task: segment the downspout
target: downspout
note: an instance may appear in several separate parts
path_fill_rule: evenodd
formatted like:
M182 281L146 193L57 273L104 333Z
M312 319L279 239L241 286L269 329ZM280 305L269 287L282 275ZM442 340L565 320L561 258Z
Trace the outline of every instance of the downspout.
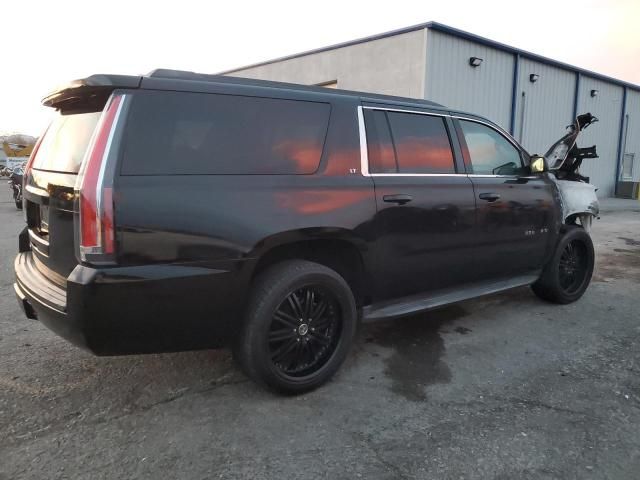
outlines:
M517 100L518 81L519 75L519 67L520 55L516 53L514 56L514 66L513 71L512 92L511 105L510 128L510 132L512 136L515 136L515 124L516 120Z
M521 97L521 106L520 125L520 129L518 139L518 141L521 145L523 142L525 137L524 137L526 121L526 117L527 99L526 93L523 89Z
M576 72L575 90L574 94L573 113L573 118L571 119L571 123L573 123L577 117L578 113L579 93L581 76L579 72Z
M623 89L623 95L621 113L619 131L619 135L617 153L617 159L615 179L614 186L614 196L618 196L618 184L619 182L621 165L623 157L623 141L624 137L623 134L625 121L626 111L627 89L626 85Z

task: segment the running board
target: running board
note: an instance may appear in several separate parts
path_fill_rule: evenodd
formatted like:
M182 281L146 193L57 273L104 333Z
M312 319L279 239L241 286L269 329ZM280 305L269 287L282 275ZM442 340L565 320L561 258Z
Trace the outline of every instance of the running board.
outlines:
M424 294L413 295L392 301L382 302L364 307L363 312L363 322L370 322L389 319L416 313L474 298L534 283L539 278L540 272L504 280L472 284L466 286L441 290Z

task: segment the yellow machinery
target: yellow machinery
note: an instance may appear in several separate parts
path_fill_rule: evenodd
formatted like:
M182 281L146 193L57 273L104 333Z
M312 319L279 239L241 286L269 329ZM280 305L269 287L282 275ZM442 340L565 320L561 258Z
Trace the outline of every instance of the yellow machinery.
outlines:
M8 157L28 157L31 153L34 147L33 144L28 145L13 143L14 142L4 141L2 147Z

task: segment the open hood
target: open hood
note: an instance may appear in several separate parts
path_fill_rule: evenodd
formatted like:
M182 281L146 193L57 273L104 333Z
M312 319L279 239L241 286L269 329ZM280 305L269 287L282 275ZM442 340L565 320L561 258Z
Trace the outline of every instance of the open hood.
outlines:
M576 142L579 133L593 123L599 120L589 112L578 116L572 124L567 126L568 132L554 144L551 147L544 156L551 171L565 170L576 171L583 158L597 158L596 147L578 148Z

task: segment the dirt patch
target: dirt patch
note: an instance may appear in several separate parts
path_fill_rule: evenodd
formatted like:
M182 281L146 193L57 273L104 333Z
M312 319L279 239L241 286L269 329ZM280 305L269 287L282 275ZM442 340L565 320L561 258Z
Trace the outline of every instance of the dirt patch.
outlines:
M620 239L624 241L629 246L639 246L640 248L640 240L637 240L626 237L617 237Z
M606 282L615 279L628 279L640 283L640 249L622 249L616 248L613 253L607 253L596 256L597 263L593 278L594 282ZM628 245L633 245L636 241L628 238L618 237L626 241Z
M471 332L472 330L466 327L461 326L454 328L454 331L463 335L464 335Z
M375 343L395 349L393 353L386 361L385 373L392 381L392 391L412 401L423 401L427 399L425 387L433 384L448 383L451 379L450 369L442 359L445 352L444 341L440 333L441 326L465 316L469 313L462 307L455 305L404 319L400 319L371 326L366 341ZM468 333L470 329L465 329L462 333Z

